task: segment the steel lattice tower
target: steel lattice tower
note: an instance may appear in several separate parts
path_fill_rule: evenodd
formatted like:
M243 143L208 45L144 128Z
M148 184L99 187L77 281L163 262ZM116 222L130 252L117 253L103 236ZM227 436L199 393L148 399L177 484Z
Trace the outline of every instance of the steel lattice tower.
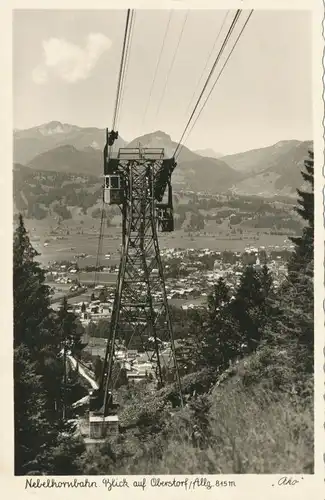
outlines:
M153 357L156 368L157 385L163 385L162 360L158 339L170 342L172 358L168 362L176 369L175 349L170 314L167 299L164 276L157 234L157 212L160 200L172 173L165 167L164 149L132 149L124 148L119 150L117 159L113 159L115 171L120 177L124 198L121 206L122 214L122 250L115 296L101 386L104 400L103 410L106 415L113 388L112 375L116 343L123 341L126 348L131 348L135 338L145 344L148 338L152 336L154 345Z

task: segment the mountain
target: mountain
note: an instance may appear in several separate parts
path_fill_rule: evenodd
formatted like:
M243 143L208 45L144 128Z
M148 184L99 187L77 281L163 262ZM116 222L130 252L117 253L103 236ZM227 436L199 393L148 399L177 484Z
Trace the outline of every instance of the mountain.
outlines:
M159 130L154 132L146 134L134 139L126 146L130 148L142 146L141 147L145 148L164 148L164 153L166 157L173 157L177 144L174 140L173 142L169 135L162 131ZM198 156L190 150L184 146L183 148L180 148L179 161L190 161L197 158Z
M255 163L253 172L248 173L248 175L234 186L233 190L239 194L256 194L266 196L272 196L276 194L291 195L296 196L296 189L301 187L303 183L301 172L304 166L304 161L308 156L308 151L313 145L312 141L286 141L278 143L263 150L256 150L241 154L240 159L241 165L248 165L249 158L258 156L262 159L261 164ZM281 149L281 154L278 153Z
M279 142L273 145L219 158L206 157L185 147L179 148L177 156L177 167L173 174L173 183L175 190L183 189L199 192L205 191L217 193L231 191L243 194L257 194L263 196L273 196L277 194L295 195L297 187L301 186L301 176L300 172L312 141L287 140ZM78 173L90 176L101 176L103 169L103 149L106 131L96 128L83 128L59 122L50 123L26 130L14 131L14 162L28 166L31 170L60 172L70 174ZM178 144L166 133L160 130L140 136L127 144L121 138L116 141L116 148L125 147L164 148L165 156L173 157ZM24 160L16 160L23 156Z
M216 152L212 149L207 148L207 149L196 150L195 153L201 156L206 157L218 159L224 156L222 153L220 153Z
M81 151L70 145L61 145L38 155L29 162L27 166L35 170L71 173L77 173L98 176L102 174L103 170L103 154L101 150L89 147Z
M229 166L237 171L244 173L257 173L268 168L272 164L277 162L281 157L301 143L301 141L293 140L288 140L286 141L282 141L270 146L251 150L236 154L223 156L222 160L226 162Z
M79 173L89 175L102 175L103 159L102 150L87 145L85 130L77 127L52 122L51 127L39 127L37 131L39 142L44 141L43 147L36 146L44 150L27 162L27 166L35 170L71 173ZM174 187L197 191L212 191L217 192L227 188L243 177L224 162L213 158L205 158L193 152L187 148L183 147L177 160L178 165L173 175ZM164 148L165 156L172 157L177 146L176 142L172 141L171 137L162 131L158 131L140 137L129 143L127 147L138 147L140 143L142 147ZM72 144L63 144L56 136L64 137L64 141L74 137L74 144L79 143L79 148ZM61 144L47 149L53 136L56 142Z
M225 189L231 186L236 182L242 179L242 175L229 167L227 163L221 160L213 158L207 158L197 154L184 146L179 149L179 155L177 155L177 167L173 174L173 183L175 187L180 187L195 191L204 191L217 192ZM169 135L161 131L157 131L137 138L127 145L130 147L138 147L140 143L142 148L164 148L165 156L172 157L177 147L177 143L173 141Z
M13 139L14 149L13 153L15 162L23 164L27 164L38 155L57 147L69 145L78 150L82 150L89 147L103 151L104 144L106 139L105 130L93 127L81 127L56 121L51 122L35 127L24 130L14 130L13 135ZM115 143L117 148L125 146L125 141L120 137Z

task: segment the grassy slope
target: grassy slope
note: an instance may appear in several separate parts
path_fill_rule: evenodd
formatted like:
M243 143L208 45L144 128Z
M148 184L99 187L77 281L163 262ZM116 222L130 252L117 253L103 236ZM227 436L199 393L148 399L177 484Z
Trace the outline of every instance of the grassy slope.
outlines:
M133 423L133 429L129 429L109 449L122 454L126 459L110 459L108 451L100 450L87 456L85 473L116 474L209 474L271 473L292 474L313 473L313 409L312 398L299 398L291 391L281 392L267 385L264 380L249 386L245 385L245 375L254 373L258 379L256 367L258 355L254 354L248 358L242 360L230 370L224 382L216 382L204 396L211 407L206 414L210 429L206 435L205 447L195 446L193 440L193 412L187 403L183 409L173 410L169 407L161 408L161 398L149 393L141 398L141 411L137 398L130 400L124 408L129 415L129 422ZM126 422L125 413L121 416L122 423ZM281 366L284 359L279 359Z
M176 432L167 442L163 457L156 462L153 457L151 463L139 465L138 471L145 467L148 473L170 474L261 473L294 473L311 472L311 465L313 461L313 441L312 408L303 408L299 401L296 406L284 396L277 401L270 401L270 393L260 386L255 387L254 391L245 391L240 385L230 389L226 386L218 389L211 395L212 407L209 414L211 429L210 445L202 451L185 440L180 440Z

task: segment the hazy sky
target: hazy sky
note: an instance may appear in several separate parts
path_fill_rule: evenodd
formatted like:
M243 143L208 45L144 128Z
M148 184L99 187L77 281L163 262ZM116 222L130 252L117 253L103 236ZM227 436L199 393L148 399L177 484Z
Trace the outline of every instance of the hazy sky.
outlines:
M312 139L312 101L311 80L312 30L310 13L302 11L255 11L252 16L206 106L186 143L191 149L210 148L226 154L272 144L282 139ZM13 49L14 128L27 128L53 120L82 126L111 127L126 11L15 11L14 18ZM184 22L187 11L173 11L170 27L145 121L144 113L170 11L137 10L125 91L119 123L119 134L128 141L139 135L159 129L178 141L188 118L188 107L226 13L225 11L189 11L173 69L170 74L164 98L158 115L157 109ZM205 73L207 75L235 12L230 12L216 48ZM218 67L220 69L246 17L245 12ZM201 79L200 90L204 83Z

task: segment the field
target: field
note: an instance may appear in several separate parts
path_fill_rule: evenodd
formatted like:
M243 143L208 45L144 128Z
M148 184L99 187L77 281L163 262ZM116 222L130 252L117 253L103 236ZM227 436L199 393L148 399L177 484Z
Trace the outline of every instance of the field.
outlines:
M33 245L40 254L38 260L44 265L52 261L72 260L77 254L86 254L86 258L78 258L79 267L96 265L98 248L100 223L99 219L84 222L82 235L75 221L67 221L60 227L61 239L50 235L51 229L55 225L46 220L41 221L26 219L25 223L30 233ZM244 233L240 240L238 235L229 235L224 225L208 224L203 233L189 233L179 229L172 234L159 234L160 248L192 248L197 249L208 248L212 250L221 250L244 251L247 246L270 246L283 245L286 239L286 235L271 235L265 230L260 229L257 231L253 229ZM116 227L105 228L102 249L100 256L100 265L117 265L120 259L121 227Z

